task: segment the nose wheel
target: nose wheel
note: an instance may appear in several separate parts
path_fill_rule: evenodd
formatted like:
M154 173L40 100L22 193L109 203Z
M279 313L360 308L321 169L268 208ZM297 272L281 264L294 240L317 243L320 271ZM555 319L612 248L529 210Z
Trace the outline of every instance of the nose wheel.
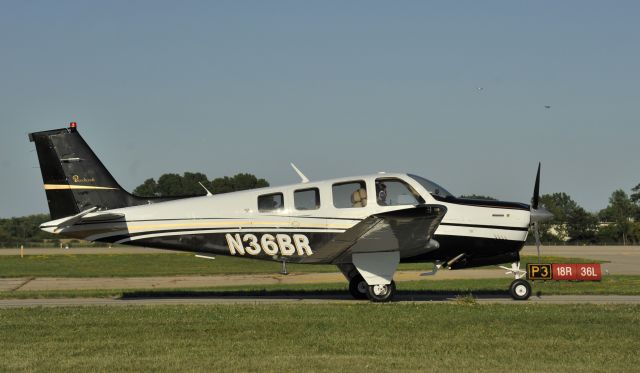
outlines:
M521 279L517 279L512 282L509 289L510 294L514 300L526 300L530 297L531 293L531 287L528 281Z

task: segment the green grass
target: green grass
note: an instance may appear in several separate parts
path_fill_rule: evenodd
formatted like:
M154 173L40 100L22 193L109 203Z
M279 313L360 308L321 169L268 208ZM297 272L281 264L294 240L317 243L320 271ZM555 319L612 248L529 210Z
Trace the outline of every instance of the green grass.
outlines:
M277 262L257 260L251 260L222 256L217 256L215 260L197 258L191 254L83 254L79 255L42 255L26 256L22 259L18 256L0 256L0 277L119 277L191 275L239 274L272 273L280 271L281 264ZM290 264L287 269L298 272L334 272L338 269L332 265L296 265Z
M346 281L341 283L252 285L221 287L211 287L176 289L130 289L84 290L36 291L0 292L0 299L59 298L82 297L114 297L118 298L155 297L173 297L246 296L263 296L296 295L302 297L311 297L320 295L339 296L348 294ZM512 280L508 277L497 279L434 280L428 278L423 281L401 282L396 285L401 296L418 296L422 297L441 294L465 296L470 293L479 296L491 294L508 296L507 289ZM542 295L640 295L640 276L605 276L602 282L535 282L532 287L533 296Z
M100 307L0 309L0 371L357 371L544 371L635 371L640 364L640 306L622 305L479 305L468 301L454 304L249 305Z
M0 277L126 277L192 275L239 274L276 273L280 271L281 266L279 262L246 259L224 256L217 256L215 260L201 259L191 254L88 254L77 255L62 254L60 255L29 255L22 258L18 256L0 256ZM335 265L304 265L288 264L288 270L293 273L310 272L338 272ZM542 261L546 263L557 262L572 263L583 262L597 262L589 259L571 258L543 257ZM433 267L427 263L404 263L400 265L399 270L429 270ZM529 262L537 262L537 257L522 257L523 267Z

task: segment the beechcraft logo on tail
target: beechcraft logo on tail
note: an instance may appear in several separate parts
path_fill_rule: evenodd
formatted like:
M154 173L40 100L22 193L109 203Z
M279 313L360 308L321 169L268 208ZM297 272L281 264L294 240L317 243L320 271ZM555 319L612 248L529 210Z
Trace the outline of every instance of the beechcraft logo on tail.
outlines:
M232 235L226 233L226 238L231 255L244 255L246 254L254 256L259 255L262 251L267 255L271 256L280 254L282 256L304 255L311 256L313 253L309 244L309 240L306 235L298 234L291 236L287 234L276 234L275 236L270 234L264 234L259 238L253 234L245 234L242 236L239 234Z
M91 178L81 177L78 175L73 175L72 178L73 182L78 183L94 183L96 182L95 178Z

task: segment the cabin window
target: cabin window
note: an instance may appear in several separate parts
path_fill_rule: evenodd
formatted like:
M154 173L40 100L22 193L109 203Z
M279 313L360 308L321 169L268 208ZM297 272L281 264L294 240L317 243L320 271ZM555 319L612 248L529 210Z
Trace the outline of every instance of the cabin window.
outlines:
M399 179L391 178L380 178L376 180L376 198L378 205L383 206L412 205L416 205L424 203L424 199L409 185L405 182Z
M314 210L320 208L320 194L318 188L311 188L309 189L298 190L294 192L294 205L297 210Z
M333 203L336 208L359 208L367 206L367 196L366 185L364 181L354 181L352 182L340 183L334 184L332 189L333 199Z
M260 212L266 212L279 210L284 208L284 199L282 193L274 193L272 194L262 195L258 197L258 208Z

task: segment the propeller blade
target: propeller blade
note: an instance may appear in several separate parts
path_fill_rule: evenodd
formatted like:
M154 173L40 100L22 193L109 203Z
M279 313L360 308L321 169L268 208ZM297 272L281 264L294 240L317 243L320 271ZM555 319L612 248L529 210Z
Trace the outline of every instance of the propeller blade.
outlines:
M534 225L534 231L536 243L538 258L538 262L541 263L541 259L540 248L541 244L540 240L539 227L538 222L535 222Z
M532 202L532 208L534 209L538 209L539 201L540 178L541 168L541 162L539 162L539 165L536 178Z

